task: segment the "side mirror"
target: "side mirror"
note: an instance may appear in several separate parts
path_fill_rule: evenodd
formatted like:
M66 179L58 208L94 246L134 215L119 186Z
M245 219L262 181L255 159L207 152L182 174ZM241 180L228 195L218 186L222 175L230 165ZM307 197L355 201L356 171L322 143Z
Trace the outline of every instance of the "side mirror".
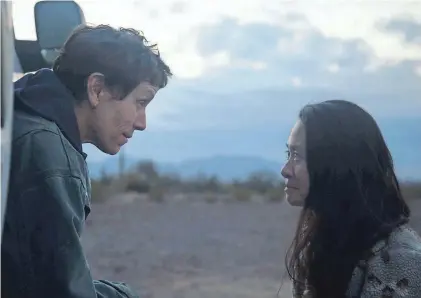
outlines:
M85 23L85 20L83 12L79 5L73 1L40 1L35 4L34 11L37 39L44 58L48 64L52 63L56 57L57 53L57 49L60 49L74 29L81 24Z

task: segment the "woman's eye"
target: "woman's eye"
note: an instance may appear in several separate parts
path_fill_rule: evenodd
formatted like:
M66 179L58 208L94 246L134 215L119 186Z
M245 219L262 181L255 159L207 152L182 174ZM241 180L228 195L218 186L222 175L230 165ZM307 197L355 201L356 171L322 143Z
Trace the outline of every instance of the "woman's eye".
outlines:
M299 157L300 157L298 153L294 151L292 152L288 150L284 151L286 152L286 155L287 159L291 159L291 158L295 160L299 159Z
M147 100L139 100L138 103L141 107L146 107L148 105L149 101Z

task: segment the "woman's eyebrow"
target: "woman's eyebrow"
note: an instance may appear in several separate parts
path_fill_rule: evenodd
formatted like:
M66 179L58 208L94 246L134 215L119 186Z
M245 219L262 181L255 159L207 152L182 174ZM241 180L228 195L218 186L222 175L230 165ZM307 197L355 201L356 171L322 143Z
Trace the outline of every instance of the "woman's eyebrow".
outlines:
M292 144L290 144L286 143L286 145L287 149L292 150L298 150L299 148L299 146Z

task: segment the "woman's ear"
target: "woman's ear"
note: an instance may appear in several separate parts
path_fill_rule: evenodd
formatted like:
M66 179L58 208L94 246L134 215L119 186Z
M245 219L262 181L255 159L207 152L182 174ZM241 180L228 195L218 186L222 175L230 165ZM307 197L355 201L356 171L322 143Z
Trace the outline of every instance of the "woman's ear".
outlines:
M105 78L103 74L99 73L93 73L88 77L87 82L87 93L89 102L92 108L96 108L100 102L103 94L102 94L105 90Z

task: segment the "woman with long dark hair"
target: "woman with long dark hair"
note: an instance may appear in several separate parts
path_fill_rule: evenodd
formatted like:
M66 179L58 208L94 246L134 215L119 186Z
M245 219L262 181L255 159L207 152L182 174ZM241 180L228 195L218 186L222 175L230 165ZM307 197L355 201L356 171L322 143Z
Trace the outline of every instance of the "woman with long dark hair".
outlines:
M286 257L286 267L293 284L294 297L331 298L354 297L421 297L421 239L408 225L410 211L402 196L398 180L395 175L392 158L381 132L373 117L356 104L341 100L332 100L305 106L299 114L299 119L292 130L287 143L288 158L282 172L286 185L286 199L291 205L302 207L294 239Z

